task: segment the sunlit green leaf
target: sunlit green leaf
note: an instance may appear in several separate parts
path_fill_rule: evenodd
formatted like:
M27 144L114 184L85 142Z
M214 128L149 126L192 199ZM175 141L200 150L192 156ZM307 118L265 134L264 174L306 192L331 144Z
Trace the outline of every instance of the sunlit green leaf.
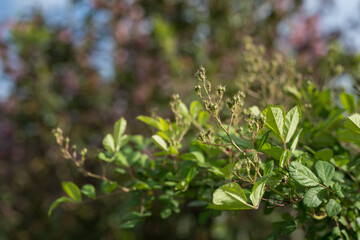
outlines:
M168 151L168 147L167 144L164 139L157 135L153 135L152 137L152 141L161 149L164 151Z
M71 199L75 200L73 201L81 202L82 198L81 197L81 193L78 187L73 183L68 181L64 181L63 183L62 181L62 187L63 189Z
M81 190L81 192L85 195L90 198L95 198L96 196L96 191L94 186L90 184L87 184L83 186Z
M56 199L51 205L48 211L48 216L50 216L55 208L61 203L68 202L74 202L74 200L66 197L63 197Z
M286 114L285 121L283 136L284 139L286 143L290 141L294 134L300 121L302 115L299 106L296 106L293 108Z

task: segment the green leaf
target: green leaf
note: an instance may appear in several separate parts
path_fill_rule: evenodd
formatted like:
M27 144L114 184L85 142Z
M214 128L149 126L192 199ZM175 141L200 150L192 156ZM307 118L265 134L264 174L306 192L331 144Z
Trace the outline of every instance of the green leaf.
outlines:
M339 140L347 142L360 143L360 133L356 132L351 131L353 130L346 129L338 132L337 135L339 139Z
M290 157L290 151L288 150L284 150L282 154L281 155L279 165L282 169L285 165L286 166L287 163Z
M156 119L146 116L138 116L137 119L143 122L160 130L163 131L162 126L159 121L156 120Z
M266 162L266 163L264 167L264 176L268 175L269 174L273 171L274 165L274 161L270 161Z
M300 121L301 117L302 114L300 109L299 106L296 106L290 110L286 115L285 119L285 123L284 128L283 137L286 143L290 141L293 136Z
M262 148L266 141L271 131L267 131L262 137L257 146L257 150L260 150Z
M51 205L48 211L48 217L52 214L53 210L61 203L68 202L74 202L74 200L66 197L63 197L56 199Z
M326 190L322 187L321 187L317 186L319 187L314 187L309 189L305 194L303 199L303 203L308 207L314 208L319 206L322 202L325 196Z
M108 151L113 153L114 151L115 153L115 142L113 136L111 134L107 134L103 140L103 147Z
M303 129L300 129L295 136L290 146L290 152L293 154L295 151L298 143L299 137Z
M235 210L250 209L254 209L255 207L247 203L247 199L245 194L241 187L236 183L232 182L219 187L213 194L213 203L208 207L210 208L218 210Z
M281 156L283 152L282 148L278 147L280 146L272 145L271 143L267 142L265 142L260 150L261 151L266 154L274 158L274 159L279 161Z
M121 118L115 123L114 128L114 134L113 134L115 142L115 150L118 151L119 151L121 142L125 131L127 122L126 121L124 118Z
M354 132L359 133L360 133L360 114L356 113L348 117L347 118L344 124L344 128L345 127Z
M284 143L284 139L283 135L285 118L285 113L284 109L280 106L277 106L271 105L266 108L264 112L266 117L266 125L269 130L273 131L273 134L279 138Z
M208 120L210 117L209 113L205 111L200 111L198 118L197 122L198 120L198 122L201 126L206 124Z
M63 183L62 181L62 187L63 189L67 194L70 198L77 202L81 202L82 198L81 197L81 193L78 187L73 183L68 181L64 181Z
M319 181L315 174L308 168L300 163L301 162L294 161L290 163L289 168L289 172L291 177L302 186L315 186L319 185Z
M117 186L118 186L117 182L111 182L104 180L101 185L101 189L103 193L104 192L106 194L113 192L115 189L116 191Z
M228 143L231 143L231 139L232 139L235 143L237 145L242 148L244 148L248 147L251 142L251 141L240 138L233 134L230 134L230 136L231 138L230 140L229 136L225 133L221 133L217 134L217 135Z
M318 176L324 185L328 187L332 181L331 181L335 174L335 167L330 163L323 161L318 161L315 165L315 169L317 173Z
M326 205L325 210L327 214L329 217L333 217L337 215L341 210L341 206L340 205L336 200L332 199L330 199Z
M252 192L250 196L250 200L251 200L254 206L256 206L257 209L259 205L262 197L265 192L266 181L267 181L269 175L267 175L257 181L254 185L252 189Z
M100 152L98 155L98 158L106 162L111 162L114 160L110 157L107 157L105 153L104 152Z
M339 183L335 182L334 184L333 182L332 189L334 189L334 190L336 194L339 198L345 198L345 197L341 189L342 189Z
M196 151L192 152L183 154L182 153L179 157L184 160L191 160L197 162L199 164L203 164L205 161L204 155L200 152L199 151Z
M190 105L190 113L192 118L195 119L196 119L199 114L199 112L200 112L202 108L202 104L198 101L193 101Z
M161 149L164 151L168 151L168 147L167 144L164 139L157 135L153 135L152 137L152 141Z
M186 106L183 102L180 102L179 104L179 108L180 112L184 117L188 118L190 116L189 113L189 112Z
M350 114L354 112L356 108L355 101L355 99L353 95L343 92L340 95L340 100L343 106L346 110Z
M332 149L326 148L327 149L323 149L316 152L315 155L316 157L324 161L330 161L331 157L335 154L334 153Z
M83 186L81 190L81 192L85 195L90 198L95 198L96 196L96 191L94 186L90 184L87 184Z
M128 167L129 165L129 164L125 155L121 152L117 152L115 156L114 160L116 164L122 167Z
M130 212L124 215L121 219L123 223L120 226L120 228L125 229L132 228L139 222L141 218L141 214L137 212L133 211L134 212Z
M163 208L160 210L160 215L162 219L165 219L171 216L172 211L170 206L167 206Z

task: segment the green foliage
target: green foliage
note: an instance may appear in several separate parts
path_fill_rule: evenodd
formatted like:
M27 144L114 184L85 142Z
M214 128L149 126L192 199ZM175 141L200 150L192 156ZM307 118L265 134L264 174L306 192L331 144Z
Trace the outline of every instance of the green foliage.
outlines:
M84 169L84 160L75 162L81 171L92 177L102 180L101 187L103 194L112 194L117 191L131 194L127 214L122 218L121 228L131 228L153 214L158 214L163 220L181 211L181 204L188 200L208 210L224 211L251 210L259 209L262 203L267 207L281 207L290 205L297 211L297 216L284 215L284 221L275 223L273 232L267 239L276 239L283 235L290 234L297 228L304 225L309 234L315 230L311 224L324 226L328 230L313 236L321 238L326 236L355 238L358 227L354 222L352 229L347 228L348 222L357 219L360 204L357 195L359 185L357 176L359 163L358 157L351 157L352 148L358 149L358 136L360 139L360 114L354 114L347 117L342 128L340 122L344 119L343 110L336 107L330 108L326 104L302 111L303 104L301 101L287 112L280 106L270 105L262 112L255 106L248 108L244 107L245 94L239 91L223 104L225 87L217 86L215 94L205 74L205 68L200 68L196 75L199 82L196 92L203 102L203 106L197 101L191 102L189 110L176 94L170 104L174 116L173 120L156 117L138 116L139 120L155 129L156 133L150 138L125 135L126 121L121 119L115 123L113 135L107 134L103 142L104 151L98 157L117 173L128 177L119 179L104 171L100 176ZM81 202L81 193L90 198L96 198L94 186L86 184L81 191L73 183L65 182L63 188L73 202ZM312 104L331 101L328 89L322 92L315 90L312 85L306 85L301 90L307 92L307 100ZM59 204L68 200L60 197L51 207L49 213ZM158 213L152 212L154 202L161 203L161 208ZM330 223L337 226L339 231L332 231L326 226ZM228 120L224 121L224 105L229 113ZM321 119L320 123L314 127L311 123L316 118ZM207 117L199 118L206 113L214 122L209 122ZM61 132L57 131L58 144L62 138ZM193 130L201 132L195 140ZM350 141L356 145L347 145L340 141Z

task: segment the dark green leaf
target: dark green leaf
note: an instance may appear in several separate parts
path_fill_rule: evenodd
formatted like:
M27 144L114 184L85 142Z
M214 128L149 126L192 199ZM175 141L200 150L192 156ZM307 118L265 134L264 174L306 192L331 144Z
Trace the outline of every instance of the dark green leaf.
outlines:
M336 194L339 198L343 198L345 197L343 193L342 192L341 187L339 183L335 182L336 183L333 183L332 187L334 190Z
M116 191L117 186L118 186L117 182L110 182L105 180L105 181L102 182L101 186L101 190L106 194L113 192L115 189Z
M333 155L333 150L328 148L324 149L323 149L316 152L315 155L316 157L324 161L330 161L330 160Z
M257 150L260 150L262 148L266 141L271 131L267 131L262 137L260 141L257 146Z

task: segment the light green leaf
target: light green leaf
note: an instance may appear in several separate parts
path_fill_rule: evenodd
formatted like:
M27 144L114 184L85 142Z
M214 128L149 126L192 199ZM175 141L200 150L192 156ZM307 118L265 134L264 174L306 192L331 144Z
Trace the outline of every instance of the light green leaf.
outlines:
M124 118L120 118L115 124L114 127L114 133L115 147L116 151L119 151L121 142L125 131L127 122L126 121Z
M190 105L190 113L193 119L196 119L199 114L199 112L200 112L202 108L202 104L198 101L193 101Z
M254 185L252 189L252 193L250 194L250 198L254 206L256 206L257 209L259 205L262 197L265 192L265 188L267 179L268 179L269 175L267 175L257 181Z
M75 201L71 199L66 197L62 197L57 199L51 204L51 205L48 211L48 216L50 216L55 208L61 203L68 202L73 202Z
M341 206L340 205L336 200L332 199L330 199L326 205L325 210L327 214L329 217L333 217L337 215L341 210Z
M250 209L254 209L255 207L247 203L246 195L245 194L241 187L236 183L232 182L224 185L217 189L213 194L213 203L208 207L210 208L218 210L235 210Z
M347 118L344 124L344 128L345 127L354 132L359 133L360 133L360 114L356 113L348 117Z
M289 168L289 172L291 177L302 186L315 186L319 185L319 181L315 174L308 168L300 163L301 162L294 161L290 163Z
M286 143L290 141L293 136L300 121L302 115L299 106L296 106L290 110L286 115L285 119L285 123L284 128L283 137Z
M62 187L63 189L67 194L70 198L77 202L81 202L82 198L81 197L81 193L78 187L73 183L68 181L64 181L63 183L62 181Z
M316 152L315 155L316 157L324 161L330 161L330 160L334 153L332 149L326 148L327 149L323 149Z
M284 139L283 135L285 118L285 113L284 109L280 106L277 106L271 105L266 108L264 112L266 116L266 125L269 130L273 131L273 134L279 138L284 143Z
M104 152L100 152L98 155L98 158L106 162L111 162L114 160L110 157L107 157L105 153Z
M167 144L164 139L157 135L153 135L152 137L152 141L161 149L164 151L168 151L168 147Z
M138 116L137 119L143 122L160 130L163 131L162 126L159 121L156 120L156 119L146 116Z
M169 125L168 121L167 121L164 119L160 117L159 116L158 120L161 127L161 131L168 131L169 129Z
M116 164L122 167L128 167L129 165L128 160L127 162L127 157L121 152L117 152L115 156L115 159L114 160Z
M325 186L329 186L332 181L331 181L335 174L335 167L330 163L323 161L318 161L315 165L315 169L319 178Z
M201 126L205 125L210 117L209 113L205 111L200 111L198 118L198 122Z
M350 114L354 112L356 108L355 103L355 99L353 95L343 92L340 95L340 100L343 106L347 111Z
M260 150L261 151L266 154L274 158L274 159L279 161L283 151L279 146L273 145L268 142L265 142Z
M181 114L186 117L188 118L190 116L189 113L189 112L186 106L183 102L180 102L179 105L179 109Z
M279 166L282 168L286 165L290 157L290 151L288 150L284 150L282 154L281 155L279 163Z
M304 204L308 207L314 208L319 206L322 202L325 196L326 190L322 187L321 187L317 186L319 187L314 187L309 189L305 194L303 200Z
M300 129L295 136L291 144L290 148L290 152L293 154L295 151L298 143L299 137L303 129Z
M96 196L96 191L94 186L90 184L87 184L83 186L81 190L81 192L85 195L90 198L95 198Z
M103 147L108 151L113 153L114 151L115 153L115 142L113 136L111 134L107 134L103 140Z
M116 191L117 186L118 186L117 182L111 182L104 180L101 185L101 189L103 193L104 192L106 194L113 192L115 189Z
M193 152L183 154L182 153L179 157L184 160L191 160L197 162L199 164L201 164L205 162L205 160L204 156L201 152L195 151Z

